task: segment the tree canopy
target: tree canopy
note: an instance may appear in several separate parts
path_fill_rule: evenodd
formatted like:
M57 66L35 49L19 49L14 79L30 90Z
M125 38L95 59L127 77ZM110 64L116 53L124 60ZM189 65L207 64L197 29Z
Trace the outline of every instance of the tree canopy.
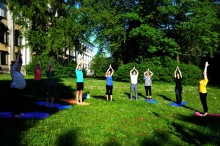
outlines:
M91 36L95 36L95 40L101 50L106 50L111 53L112 57L117 61L125 63L135 61L139 62L140 58L150 58L154 57L167 56L187 63L191 62L196 64L202 57L212 57L219 46L219 33L218 29L220 24L217 6L217 4L209 0L146 0L68 0L43 0L39 1L15 0L8 0L10 9L16 17L16 22L22 26L24 31L23 35L28 38L28 45L36 52L48 54L52 53L61 54L68 48L73 48L78 42L78 38L84 38L88 39Z

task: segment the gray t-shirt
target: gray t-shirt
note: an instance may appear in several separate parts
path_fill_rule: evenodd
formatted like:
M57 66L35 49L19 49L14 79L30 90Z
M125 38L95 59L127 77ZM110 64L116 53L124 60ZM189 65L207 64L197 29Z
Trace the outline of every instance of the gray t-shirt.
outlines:
M151 86L152 84L152 80L151 79L152 75L148 75L150 76L144 76L145 83L144 86Z
M11 82L10 88L23 89L26 87L26 82L23 75L20 71L17 71L18 64L16 63L15 62L10 71L12 79L12 84Z

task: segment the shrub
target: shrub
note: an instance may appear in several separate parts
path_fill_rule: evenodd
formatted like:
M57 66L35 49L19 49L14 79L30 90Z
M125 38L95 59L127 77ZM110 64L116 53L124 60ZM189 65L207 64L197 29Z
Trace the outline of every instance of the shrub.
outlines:
M131 63L124 65L120 66L118 70L115 72L114 76L114 80L121 81L130 82L130 70L135 66L138 71L139 71L139 75L138 82L143 83L144 81L144 73L148 68L154 73L152 79L152 81L161 82L174 82L174 72L176 68L176 66L179 66L183 76L183 82L181 82L185 85L197 85L199 80L201 79L201 70L197 66L189 64L185 64L177 62L167 57L161 59L160 58L146 59L144 60L140 63L139 64L135 63Z
M55 76L58 78L66 78L71 77L71 78L75 77L75 72L76 64L74 62L62 60L60 59L58 60L54 60L55 68ZM29 75L33 75L34 73L34 65L37 61L37 58L33 58L31 63L25 67L26 71L26 74ZM41 62L42 62L41 64L43 65L41 65L43 69L43 77L46 77L46 71L48 67L49 63L47 62L49 62L49 58L47 57L42 57ZM84 76L86 76L86 71L83 69Z

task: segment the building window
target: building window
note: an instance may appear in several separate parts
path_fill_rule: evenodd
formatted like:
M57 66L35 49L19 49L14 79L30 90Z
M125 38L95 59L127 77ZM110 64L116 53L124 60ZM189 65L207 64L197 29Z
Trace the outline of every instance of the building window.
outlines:
M6 31L4 34L4 43L7 44L8 44L8 33Z
M6 6L2 3L0 1L0 17L6 18Z
M5 51L0 51L0 55L1 63L0 61L1 64L0 65L7 65L7 54L9 54Z
M15 30L15 46L20 46L21 45L21 41L20 34L19 30Z

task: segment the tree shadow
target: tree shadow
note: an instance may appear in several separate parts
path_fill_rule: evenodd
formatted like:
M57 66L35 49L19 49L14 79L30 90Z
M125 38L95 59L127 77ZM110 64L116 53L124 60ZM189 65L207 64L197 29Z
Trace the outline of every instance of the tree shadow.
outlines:
M172 141L171 135L169 131L165 131L161 129L154 129L152 135L147 137L144 137L140 144L142 146L152 145L155 146L170 145L179 145L174 141Z
M170 101L174 101L173 100L164 95L158 94L158 96L162 97L164 100L172 102Z
M190 128L176 122L174 122L171 124L181 136L182 139L188 143L195 145L207 145L205 144L214 145L219 145L220 143L220 130L219 128L220 118L216 117L207 117L209 116L203 117L197 117L193 115L192 116L180 115L180 114L176 116L177 120L178 120L193 124L198 126L198 129L200 129L199 126L206 128L207 130L200 132L199 130L195 129Z
M107 142L102 145L107 146L121 146L121 145L118 140L118 139L114 137L110 137L108 141L109 142Z
M70 130L66 132L64 132L57 138L56 142L55 142L57 146L73 146L80 145L78 138L77 133L78 130L74 129L72 130Z
M0 118L0 138L1 136L0 143L3 145L20 145L21 137L24 132L35 126L40 120L36 119L27 119L7 118ZM24 112L41 112L51 114L49 115L59 112L59 109L55 108L49 108L41 106L40 106L35 103L36 99L34 99L33 93L34 83L33 79L25 79L26 81L26 87L24 90L24 100L23 104L24 108ZM0 80L0 90L1 88L0 97L0 112L10 112L12 109L12 104L13 100L11 100L10 93L10 88L11 80L7 79L5 80ZM57 82L56 90L55 95L56 96L55 101L59 101L60 98L73 96L74 90L70 87L65 85L62 81L62 80L58 79ZM45 100L46 96L47 95L43 93L46 93L47 89L47 80L43 78L41 88L42 98L36 100ZM61 95L65 95L66 96L61 96Z
M154 136L150 137L146 137L142 142L142 145L151 145L149 144L158 145L162 145L166 144L173 145L207 145L205 144L212 145L219 145L220 143L220 131L219 126L220 118L216 117L197 117L193 115L189 116L180 114L175 115L176 120L174 121L169 120L169 118L164 117L157 113L158 112L153 112L154 115L162 120L166 120L168 124L167 126L170 127L171 131L161 131L160 129L153 132ZM177 143L173 141L172 142L172 138L168 135L175 135L175 136L180 138L184 143ZM194 126L187 126L189 123L189 125L191 124L196 125L199 127L197 128ZM207 129L205 131L200 130L202 126L203 128ZM159 140L155 141L155 137L158 137ZM181 122L185 122L188 124L184 124L180 123ZM166 137L162 136L166 134ZM171 130L174 128L176 130ZM168 142L169 140L169 143L165 143Z

